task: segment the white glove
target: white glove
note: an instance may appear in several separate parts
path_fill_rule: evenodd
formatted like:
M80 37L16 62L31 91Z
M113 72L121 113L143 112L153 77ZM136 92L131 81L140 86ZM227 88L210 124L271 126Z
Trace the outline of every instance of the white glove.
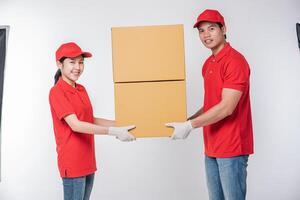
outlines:
M175 140L176 139L186 139L191 131L194 129L191 124L191 121L189 120L185 122L176 122L166 123L165 125L168 127L173 127L174 129L174 131L171 137L171 139Z
M136 127L133 125L130 126L118 127L109 127L108 131L108 135L116 136L116 138L122 141L131 141L135 140L135 138L131 133L130 135L129 130L133 129L134 128Z

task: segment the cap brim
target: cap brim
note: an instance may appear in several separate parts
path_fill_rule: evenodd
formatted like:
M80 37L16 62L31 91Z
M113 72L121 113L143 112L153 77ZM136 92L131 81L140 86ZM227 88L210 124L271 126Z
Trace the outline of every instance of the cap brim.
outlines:
M74 58L79 56L81 55L85 58L93 57L92 56L92 54L88 52L79 52L75 53L71 53L63 55L59 56L61 57L56 57L56 59L57 61L64 57L70 58Z
M78 53L74 53L66 55L64 56L67 57L74 58L81 55L85 58L93 57L92 56L92 54L88 52L76 52Z
M92 54L88 52L84 52L83 51L82 56L86 58L92 57Z
M193 27L193 28L197 28L201 22L209 22L216 23L220 23L224 26L226 25L222 22L214 20L207 19L205 20L200 20L195 23Z
M194 24L193 28L197 28L200 22L201 22L203 21L198 21Z

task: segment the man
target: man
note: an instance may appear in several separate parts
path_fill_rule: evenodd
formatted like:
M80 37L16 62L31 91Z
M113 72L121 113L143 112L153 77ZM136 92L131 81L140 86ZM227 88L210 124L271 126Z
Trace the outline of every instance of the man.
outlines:
M212 55L206 60L203 66L202 73L204 80L204 89L205 91L203 107L185 122L181 123L172 122L165 125L175 128L171 139L185 139L194 128L203 127L205 150L205 164L209 199L214 200L243 200L246 196L246 181L248 156L253 153L253 138L251 112L249 90L249 83L250 69L248 64L243 56L226 42L226 28L223 16L217 10L204 10L198 17L194 27L198 29L200 39L204 46L212 51Z

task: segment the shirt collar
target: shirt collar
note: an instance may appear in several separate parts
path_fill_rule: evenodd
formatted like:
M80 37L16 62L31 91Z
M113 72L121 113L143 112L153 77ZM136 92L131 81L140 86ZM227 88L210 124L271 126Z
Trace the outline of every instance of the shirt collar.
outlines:
M231 48L230 43L226 43L219 53L216 55L212 55L211 57L217 61L215 62L218 62L225 56L229 53L232 47Z
M62 79L62 77L60 77L57 83L57 85L61 87L64 90L68 91L72 93L76 93L76 91L82 91L83 89L83 87L79 84L76 83L76 87L74 87L72 86Z

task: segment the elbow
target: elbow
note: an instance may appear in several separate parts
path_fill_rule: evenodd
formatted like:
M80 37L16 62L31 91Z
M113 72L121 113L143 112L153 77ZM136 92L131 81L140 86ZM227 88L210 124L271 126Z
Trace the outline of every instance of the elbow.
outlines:
M226 110L225 108L225 117L227 117L233 114L235 109L231 108L227 108Z
M223 101L220 108L222 114L224 118L229 116L233 114L235 112L236 106L233 104L227 101Z
M230 108L229 107L226 111L227 116L233 115L232 114L234 111L234 109Z
M78 130L77 126L75 125L71 125L70 127L72 131L77 132Z
M73 123L69 124L69 125L72 131L77 132L79 132L79 125L78 127L77 123Z
M76 115L75 114L71 114L71 115L66 116L64 119L67 124L72 131L76 132L80 132L81 127L80 123L81 125L81 121L79 120L78 119Z

